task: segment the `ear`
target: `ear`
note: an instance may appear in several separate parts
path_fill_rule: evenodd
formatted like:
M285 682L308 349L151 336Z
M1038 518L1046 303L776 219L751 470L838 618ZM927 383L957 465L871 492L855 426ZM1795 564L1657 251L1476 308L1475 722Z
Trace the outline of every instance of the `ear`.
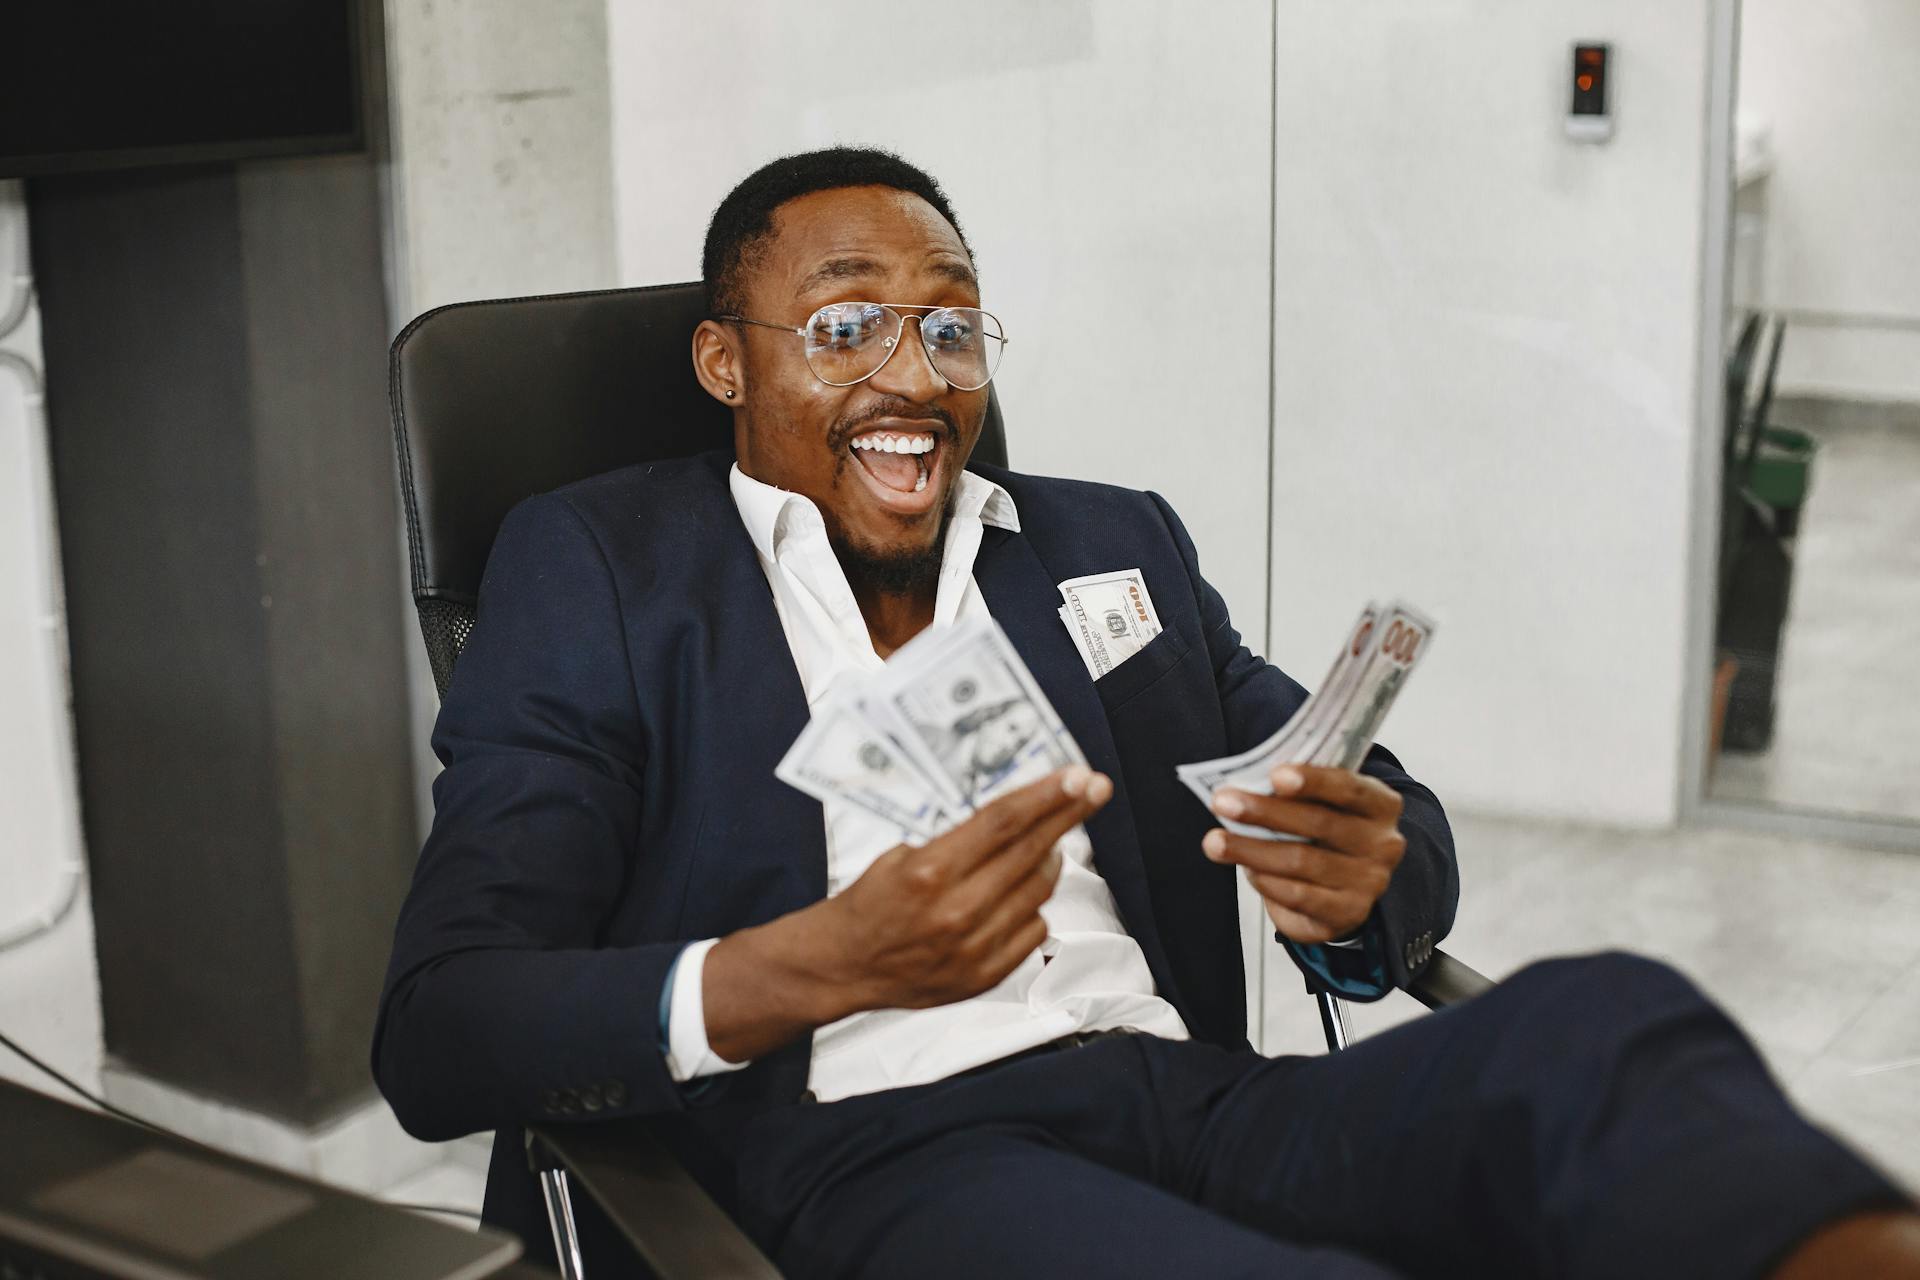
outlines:
M694 330L692 340L692 357L696 376L707 393L729 408L742 408L746 394L744 351L738 334L719 322L704 319Z

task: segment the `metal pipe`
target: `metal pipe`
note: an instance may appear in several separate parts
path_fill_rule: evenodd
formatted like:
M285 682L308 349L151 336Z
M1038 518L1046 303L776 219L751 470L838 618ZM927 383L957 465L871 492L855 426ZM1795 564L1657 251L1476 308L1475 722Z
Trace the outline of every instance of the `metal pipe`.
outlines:
M1348 1046L1351 1036L1347 1013L1343 1004L1335 997L1323 991L1316 991L1315 998L1329 1051L1336 1052L1343 1050Z
M571 1204L567 1175L562 1168L541 1170L539 1180L553 1235L562 1280L585 1280L577 1227Z

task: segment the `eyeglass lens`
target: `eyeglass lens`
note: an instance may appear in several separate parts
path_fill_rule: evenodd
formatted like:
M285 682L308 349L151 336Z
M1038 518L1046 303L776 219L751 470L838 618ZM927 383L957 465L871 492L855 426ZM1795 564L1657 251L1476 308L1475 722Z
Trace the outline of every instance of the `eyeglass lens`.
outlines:
M805 356L816 377L832 385L852 385L872 375L884 364L902 338L905 315L879 303L845 302L824 306L809 319L805 334ZM975 308L950 307L934 309L916 317L921 342L935 371L958 390L976 390L991 380L1004 346L1004 337L994 316Z

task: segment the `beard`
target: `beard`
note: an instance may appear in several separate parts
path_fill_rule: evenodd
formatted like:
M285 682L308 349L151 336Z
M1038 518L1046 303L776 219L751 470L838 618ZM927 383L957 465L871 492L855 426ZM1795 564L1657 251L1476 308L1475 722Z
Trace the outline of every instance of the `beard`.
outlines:
M938 531L930 544L923 548L883 549L859 544L830 535L830 543L857 598L866 594L888 595L910 595L936 590L943 561L949 513L943 510Z

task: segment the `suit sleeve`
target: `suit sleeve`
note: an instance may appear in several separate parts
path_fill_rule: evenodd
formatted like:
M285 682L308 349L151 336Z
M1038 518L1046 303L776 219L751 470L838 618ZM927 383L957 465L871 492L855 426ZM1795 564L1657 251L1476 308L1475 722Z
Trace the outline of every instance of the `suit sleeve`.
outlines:
M595 537L564 499L548 495L522 504L503 522L481 587L476 623L437 721L432 747L445 768L434 784L435 818L399 918L373 1045L374 1076L406 1130L434 1141L511 1124L661 1111L683 1105L661 1052L659 1013L665 982L682 942L614 948L596 947L636 851L642 803L640 775L647 753L612 576Z
M1279 939L1313 986L1356 1001L1378 1000L1394 987L1405 987L1424 966L1453 923L1459 892L1458 871L1451 832L1442 809L1432 792L1408 775L1389 751L1375 743L1359 771L1382 780L1402 796L1404 804L1400 827L1408 846L1388 888L1352 946L1303 945ZM1244 751L1272 733L1304 700L1301 686L1246 647L1232 625L1223 599L1200 574L1195 547L1177 516L1158 494L1150 494L1177 544L1196 595L1231 749Z

